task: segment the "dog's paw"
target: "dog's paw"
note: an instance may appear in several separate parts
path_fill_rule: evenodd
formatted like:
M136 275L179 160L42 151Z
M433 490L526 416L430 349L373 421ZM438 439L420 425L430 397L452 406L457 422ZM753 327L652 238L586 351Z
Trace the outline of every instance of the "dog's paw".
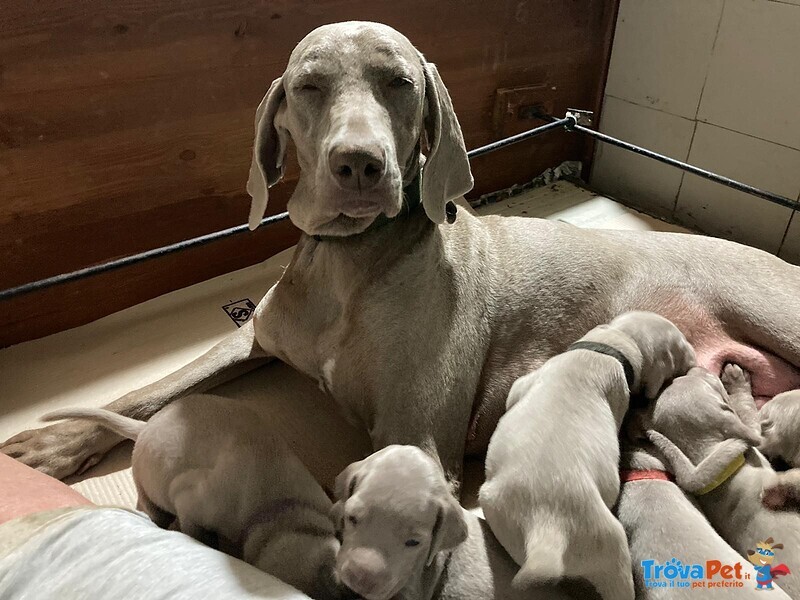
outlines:
M724 366L723 371L720 378L727 392L731 394L740 392L751 393L751 382L749 373L736 364L729 363Z
M39 429L27 430L20 433L0 444L0 452L25 464L58 479L62 479L76 473L81 473L99 462L107 451L111 449L120 439L114 434L93 424L79 421L68 421Z

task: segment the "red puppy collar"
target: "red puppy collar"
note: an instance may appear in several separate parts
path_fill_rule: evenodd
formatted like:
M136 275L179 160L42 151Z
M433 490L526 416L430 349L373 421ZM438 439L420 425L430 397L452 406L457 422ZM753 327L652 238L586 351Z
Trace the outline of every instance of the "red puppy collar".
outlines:
M673 476L668 472L660 470L620 470L620 477L621 483L625 483L637 481L647 480L674 481Z

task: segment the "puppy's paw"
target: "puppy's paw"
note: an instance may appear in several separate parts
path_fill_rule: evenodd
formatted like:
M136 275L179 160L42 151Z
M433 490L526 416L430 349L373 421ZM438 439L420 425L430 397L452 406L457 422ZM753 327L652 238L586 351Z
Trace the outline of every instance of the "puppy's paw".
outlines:
M724 366L723 371L720 378L726 390L729 394L742 393L751 393L751 381L749 373L736 364L729 363Z

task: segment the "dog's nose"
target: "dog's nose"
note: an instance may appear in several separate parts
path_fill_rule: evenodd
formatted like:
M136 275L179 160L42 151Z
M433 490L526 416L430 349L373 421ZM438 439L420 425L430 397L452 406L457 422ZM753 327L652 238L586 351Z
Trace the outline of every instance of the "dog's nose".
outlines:
M352 590L362 596L367 597L379 591L384 586L386 578L386 562L378 552L363 550L356 555L348 559L342 566L340 573L342 581Z
M355 191L365 191L375 186L383 177L385 170L385 162L382 151L377 146L355 146L341 145L333 148L329 155L329 164L332 175L343 189Z

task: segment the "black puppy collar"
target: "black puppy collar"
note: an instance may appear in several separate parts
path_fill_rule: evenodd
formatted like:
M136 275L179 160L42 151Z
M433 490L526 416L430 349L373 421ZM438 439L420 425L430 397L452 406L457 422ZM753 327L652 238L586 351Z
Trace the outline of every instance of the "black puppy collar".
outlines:
M622 365L624 372L626 381L630 390L632 390L635 378L634 370L632 365L625 355L616 349L608 345L602 343L589 341L578 341L569 346L567 351L582 349L604 354L616 359Z

